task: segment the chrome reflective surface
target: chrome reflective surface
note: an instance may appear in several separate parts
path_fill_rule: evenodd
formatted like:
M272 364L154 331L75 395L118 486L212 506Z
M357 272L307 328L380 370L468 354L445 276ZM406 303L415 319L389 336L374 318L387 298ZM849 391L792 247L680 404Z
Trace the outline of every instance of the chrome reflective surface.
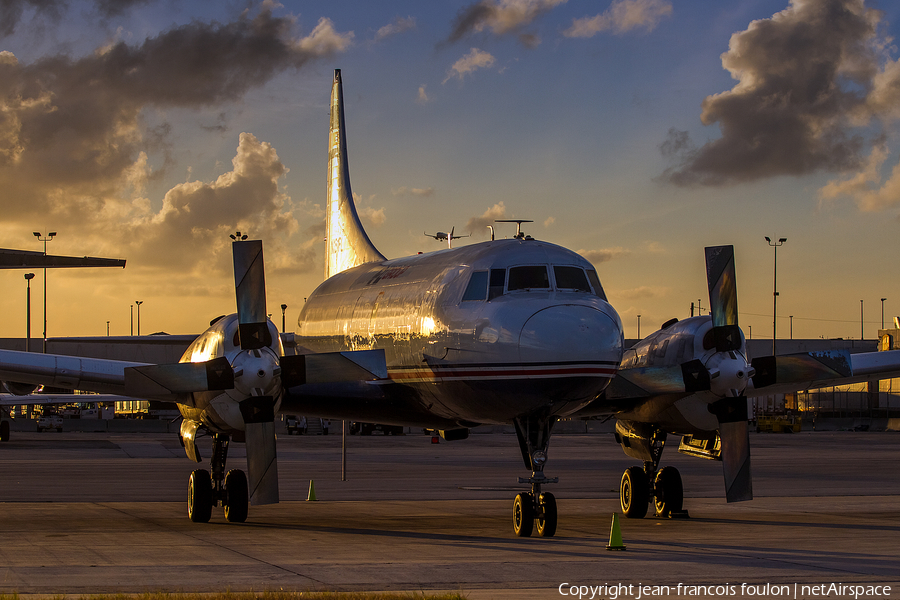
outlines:
M331 113L329 137L329 147L326 216L326 237L327 243L324 275L326 279L337 273L364 263L386 259L372 244L361 224L353 202L349 174L340 70L335 70L331 98Z

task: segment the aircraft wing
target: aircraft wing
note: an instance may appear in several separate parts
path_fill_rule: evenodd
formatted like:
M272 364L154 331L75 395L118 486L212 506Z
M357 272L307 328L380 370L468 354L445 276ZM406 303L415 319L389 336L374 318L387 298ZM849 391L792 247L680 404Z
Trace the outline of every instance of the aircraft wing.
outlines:
M137 401L144 400L143 398L106 394L38 394L22 395L0 394L0 406L41 405L39 406L49 405L68 404L76 402L88 402L107 403L125 401Z
M234 374L226 358L221 357L205 362L160 365L132 362L2 350L0 354L0 380L125 396L135 396L142 399L153 399L177 401L178 397L195 391L231 389L234 384Z
M752 360L751 364L756 372L745 392L745 396L752 397L784 393L900 377L900 350L851 354L845 350L837 350L762 357Z

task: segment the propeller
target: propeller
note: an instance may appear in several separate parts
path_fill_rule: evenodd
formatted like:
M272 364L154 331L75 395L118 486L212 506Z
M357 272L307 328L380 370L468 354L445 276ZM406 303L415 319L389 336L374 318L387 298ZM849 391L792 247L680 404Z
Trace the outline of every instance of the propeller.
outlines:
M254 505L277 503L279 498L274 418L276 397L272 393L279 393L281 385L279 358L271 351L272 341L266 311L266 294L262 242L258 240L232 242L237 306L239 346L243 352L235 361L235 389L248 397L240 402L241 415L244 419L250 501Z
M736 278L733 245L710 247L705 248L709 296L713 326L711 332L717 353L707 361L706 368L709 373L709 389L722 399L710 405L709 409L718 419L727 502L751 500L753 496L750 466L749 430L747 400L744 391L749 380L754 374L752 367L739 352L742 342L738 321Z

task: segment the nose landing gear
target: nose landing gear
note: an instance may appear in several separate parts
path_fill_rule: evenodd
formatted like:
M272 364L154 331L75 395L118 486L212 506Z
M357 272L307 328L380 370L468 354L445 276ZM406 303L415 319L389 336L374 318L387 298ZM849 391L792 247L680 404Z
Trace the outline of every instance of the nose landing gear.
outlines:
M513 531L517 537L530 537L536 527L539 537L553 537L557 531L558 515L556 500L552 493L542 491L542 485L558 482L558 477L549 478L544 475L543 468L546 462L551 429L556 417L525 417L514 420L517 436L525 465L532 471L531 477L517 479L520 484L531 484L532 488L530 493L520 493L515 497L513 507Z

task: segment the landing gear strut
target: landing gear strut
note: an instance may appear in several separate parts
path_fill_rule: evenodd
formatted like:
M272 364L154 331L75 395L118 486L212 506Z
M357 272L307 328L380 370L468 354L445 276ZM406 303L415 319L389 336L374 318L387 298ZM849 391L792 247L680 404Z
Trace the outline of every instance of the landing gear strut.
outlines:
M620 503L623 514L629 518L643 518L647 513L649 502L653 502L657 518L686 517L687 513L683 509L683 486L680 474L675 467L669 466L659 469L659 462L665 445L666 431L653 427L647 436L641 440L645 442L638 447L634 440L642 438L631 438L631 449L645 459L643 467L637 466L629 467L623 475L620 485Z
M558 477L549 478L544 475L543 468L546 462L551 430L557 417L524 417L515 419L514 423L525 466L533 472L530 478L519 478L517 482L531 484L533 490L529 493L520 493L515 498L513 506L513 532L520 537L531 537L536 524L538 535L542 537L552 537L556 532L558 521L558 514L556 500L552 493L542 491L542 485L558 482Z
M191 472L188 489L188 515L192 522L203 523L210 521L213 506L223 505L226 520L230 522L243 522L247 519L249 501L247 479L243 471L235 469L225 472L225 467L230 439L226 434L213 434L213 451L210 463L211 473L203 468Z

